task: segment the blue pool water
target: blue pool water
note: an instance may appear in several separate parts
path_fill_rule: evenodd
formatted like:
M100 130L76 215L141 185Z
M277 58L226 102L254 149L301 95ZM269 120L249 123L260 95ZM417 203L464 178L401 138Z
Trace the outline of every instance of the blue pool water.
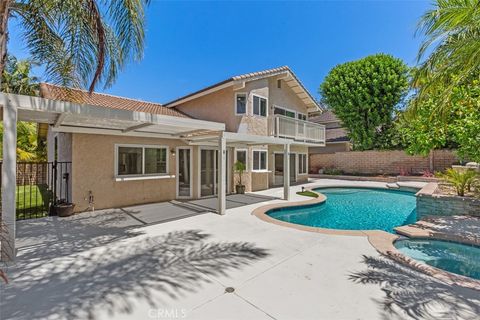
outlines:
M382 230L393 233L393 229L398 226L416 222L416 199L414 193L410 192L379 189L347 188L323 188L315 190L327 196L326 203L311 205L274 209L266 213L273 218L292 223L303 225L333 229L356 230Z
M466 276L480 280L480 247L451 242L436 240L431 240L413 239L411 240L399 240L394 243L395 247L405 255L423 263L457 274Z

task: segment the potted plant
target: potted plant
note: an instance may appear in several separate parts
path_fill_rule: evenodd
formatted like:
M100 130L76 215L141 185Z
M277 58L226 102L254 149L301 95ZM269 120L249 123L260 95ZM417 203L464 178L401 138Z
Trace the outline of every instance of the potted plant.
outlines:
M60 217L67 217L73 215L74 211L75 204L71 203L70 203L65 199L60 199L54 206L54 210L57 216L58 215Z
M66 192L65 192L67 199L61 199L54 203L53 208L56 215L60 217L67 217L73 215L75 206L76 205L68 201L69 190L68 189L69 173L64 173L63 175L63 179L65 183L65 188Z
M235 187L236 189L236 193L239 194L244 194L245 192L245 186L242 182L242 176L246 168L245 164L243 162L239 161L238 161L234 163L234 170L238 173L239 177L238 182Z

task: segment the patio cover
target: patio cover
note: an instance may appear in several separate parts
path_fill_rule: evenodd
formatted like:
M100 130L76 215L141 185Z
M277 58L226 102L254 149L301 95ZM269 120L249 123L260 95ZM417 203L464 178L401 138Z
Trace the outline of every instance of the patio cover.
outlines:
M3 153L2 176L2 222L5 226L1 229L7 231L0 245L1 249L1 261L13 260L15 256L16 190L16 157L17 121L27 121L51 124L53 131L117 135L179 139L183 135L193 132L221 132L225 130L225 124L221 123L179 117L108 108L21 95L0 93L0 106L2 106L3 134ZM225 194L218 194L225 203Z
M6 228L9 246L1 245L1 260L12 260L15 256L15 227L16 219L15 215L16 167L16 159L17 121L27 121L51 124L53 131L62 132L116 135L162 138L181 139L192 145L211 145L218 146L219 177L218 194L218 214L225 214L226 208L226 189L224 177L226 173L225 161L227 144L231 146L242 145L284 145L284 199L288 201L290 185L289 162L290 145L295 144L293 140L275 137L225 132L225 124L221 123L187 118L108 108L97 106L20 95L0 93L0 105L3 109L1 113L4 126L3 143L2 190L2 219Z

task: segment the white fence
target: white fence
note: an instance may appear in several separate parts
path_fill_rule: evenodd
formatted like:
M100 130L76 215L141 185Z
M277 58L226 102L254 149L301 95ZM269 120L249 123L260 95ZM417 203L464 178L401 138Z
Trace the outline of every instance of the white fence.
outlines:
M308 142L321 144L325 144L325 126L311 122L292 118L280 115L269 116L269 134L273 136L286 138L290 138L296 140Z

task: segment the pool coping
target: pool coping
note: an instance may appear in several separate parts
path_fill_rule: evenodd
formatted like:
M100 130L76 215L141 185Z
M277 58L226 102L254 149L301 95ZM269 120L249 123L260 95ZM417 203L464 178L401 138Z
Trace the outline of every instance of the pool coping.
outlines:
M303 231L312 232L330 235L353 236L361 236L366 237L369 242L379 253L413 269L433 277L441 281L451 285L456 285L471 289L480 290L480 281L472 278L448 272L415 260L404 255L394 247L393 243L402 236L393 234L380 230L353 230L331 229L307 226L286 222L270 217L267 212L274 209L320 204L326 201L327 197L323 194L312 190L322 188L351 187L343 185L333 185L328 187L320 186L311 186L304 191L310 191L318 195L319 197L300 201L270 204L254 209L251 214L263 221L277 225ZM430 234L429 236L421 235L409 235L408 238L427 238L431 240L443 240L467 244L472 244L468 240L456 235L442 234L440 238ZM373 189L372 188L391 190L387 187L355 186L351 186L357 188Z

